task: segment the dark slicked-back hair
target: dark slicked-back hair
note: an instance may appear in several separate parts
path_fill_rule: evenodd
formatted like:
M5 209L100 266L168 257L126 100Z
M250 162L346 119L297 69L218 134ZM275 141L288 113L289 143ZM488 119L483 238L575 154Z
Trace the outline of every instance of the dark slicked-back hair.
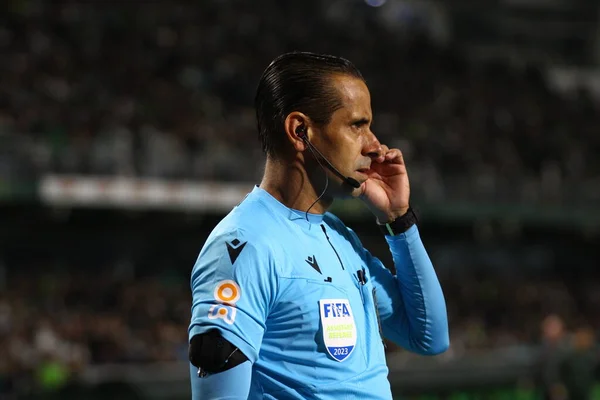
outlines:
M294 52L284 54L273 60L263 73L258 86L255 99L255 105L259 135L263 150L268 156L277 157L285 142L284 123L286 118L291 112L296 111L304 113L314 122L318 124L327 124L330 120L333 113L343 105L339 96L331 82L331 77L335 75L347 75L364 80L359 70L349 61L340 57L304 52Z

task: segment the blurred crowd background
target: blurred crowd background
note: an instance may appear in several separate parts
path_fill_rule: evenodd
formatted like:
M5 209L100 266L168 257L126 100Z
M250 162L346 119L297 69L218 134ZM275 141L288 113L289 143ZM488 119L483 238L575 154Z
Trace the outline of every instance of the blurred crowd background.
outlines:
M374 130L382 142L403 150L411 178L413 202L423 210L422 232L446 293L451 327L451 348L446 354L422 361L393 346L388 346L392 384L399 399L541 398L575 400L600 397L595 387L600 307L600 53L600 6L593 1L494 2L484 7L468 2L377 0L308 0L300 2L223 0L190 2L101 2L10 0L0 18L0 399L43 398L187 398L187 328L190 308L189 273L206 236L222 215L220 210L185 211L125 209L111 206L84 207L76 202L53 204L38 188L47 176L191 182L245 183L249 189L261 179L264 158L259 145L253 106L254 91L261 72L275 56L287 51L303 50L335 54L351 59L362 71L373 94ZM373 252L389 263L391 258L371 219L342 205L338 209ZM397 369L418 378L398 382ZM116 381L131 385L99 389ZM444 380L450 368L463 373ZM477 383L469 378L483 372Z
M344 55L363 70L374 99L376 133L384 143L403 148L415 176L427 183L421 189L433 199L482 197L560 201L568 190L566 201L600 201L598 116L597 105L584 85L568 96L552 92L538 60L524 60L517 66L498 56L474 63L457 43L442 43L431 33L424 16L419 18L418 10L397 10L396 28L388 15L393 3L375 9L359 1L309 1L301 2L202 1L201 5L154 2L142 6L134 2L119 4L64 2L58 7L34 1L14 2L12 12L5 16L0 41L2 47L0 125L9 153L1 169L18 176L46 173L110 174L215 180L255 180L261 176L262 154L256 144L256 125L252 103L258 76L276 54L300 49ZM585 191L579 184L590 182Z

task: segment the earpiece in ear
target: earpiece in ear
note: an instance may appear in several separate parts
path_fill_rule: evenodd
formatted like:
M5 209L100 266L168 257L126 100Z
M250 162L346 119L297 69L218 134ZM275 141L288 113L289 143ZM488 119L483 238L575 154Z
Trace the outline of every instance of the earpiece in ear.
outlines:
M300 138L305 139L306 135L306 130L304 126L305 125L299 125L296 129L295 131L296 135Z

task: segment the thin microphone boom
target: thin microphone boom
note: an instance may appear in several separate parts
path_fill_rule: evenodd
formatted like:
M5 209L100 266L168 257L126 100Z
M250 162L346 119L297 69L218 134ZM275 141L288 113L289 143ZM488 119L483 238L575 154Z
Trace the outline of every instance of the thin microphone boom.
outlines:
M338 169L334 167L328 159L314 146L308 140L306 136L302 136L305 142L312 150L318 154L320 158L324 161L326 166L336 175L340 178L347 184L355 188L360 188L361 184L356 180L350 177L344 176Z

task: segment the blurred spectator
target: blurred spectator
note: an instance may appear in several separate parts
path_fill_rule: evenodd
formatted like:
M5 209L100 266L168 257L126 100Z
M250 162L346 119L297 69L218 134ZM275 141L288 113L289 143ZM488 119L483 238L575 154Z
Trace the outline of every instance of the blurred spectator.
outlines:
M571 348L561 367L561 373L566 388L569 394L569 399L573 399L590 400L592 392L595 381L595 373L599 358L599 354L594 331L588 327L581 327L575 331L572 339Z
M568 392L563 380L561 373L561 367L569 351L567 338L563 320L558 315L550 315L544 319L541 326L542 342L542 351L540 363L541 367L541 383L543 398L546 400L568 400Z

